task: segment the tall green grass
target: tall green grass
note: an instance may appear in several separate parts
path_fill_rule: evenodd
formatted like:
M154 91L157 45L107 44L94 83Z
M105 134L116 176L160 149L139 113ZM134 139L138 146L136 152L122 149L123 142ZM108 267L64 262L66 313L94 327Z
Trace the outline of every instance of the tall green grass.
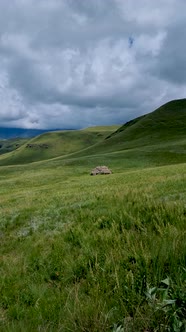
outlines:
M185 331L186 325L185 317L186 299L186 235L185 231L186 213L186 164L140 169L131 167L124 169L124 163L118 161L118 171L109 176L91 177L88 173L90 166L89 161L69 160L56 159L48 162L22 166L0 167L0 193L1 197L0 212L1 262L0 284L1 290L0 331L117 331Z

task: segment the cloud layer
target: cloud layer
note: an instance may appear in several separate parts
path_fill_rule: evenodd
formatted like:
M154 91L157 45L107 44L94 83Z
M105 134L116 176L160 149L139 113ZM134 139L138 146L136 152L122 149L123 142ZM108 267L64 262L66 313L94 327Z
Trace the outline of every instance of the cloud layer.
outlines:
M159 0L152 2L148 0L92 0L88 1L82 0L15 0L9 1L1 0L0 7L0 118L1 126L15 126L27 128L80 128L94 125L122 123L137 116L151 111L165 102L172 99L186 97L186 61L185 54L186 42L186 2L182 0Z

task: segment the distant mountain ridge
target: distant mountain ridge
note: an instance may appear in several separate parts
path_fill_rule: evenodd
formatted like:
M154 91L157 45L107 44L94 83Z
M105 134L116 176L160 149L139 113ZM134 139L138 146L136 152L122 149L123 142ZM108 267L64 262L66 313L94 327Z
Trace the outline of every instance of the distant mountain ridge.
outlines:
M43 130L45 129L30 129L18 128L0 127L0 139L4 139L17 138L17 137L21 138L25 138L34 137L50 131L54 131L63 130L61 129L55 129L53 130L49 129Z

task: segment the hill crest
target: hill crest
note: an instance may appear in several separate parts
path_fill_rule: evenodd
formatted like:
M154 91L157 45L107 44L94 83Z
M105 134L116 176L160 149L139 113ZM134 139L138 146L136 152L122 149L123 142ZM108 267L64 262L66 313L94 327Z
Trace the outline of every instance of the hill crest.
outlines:
M50 159L57 157L69 158L69 156L76 158L76 157L97 155L131 149L138 149L147 146L152 146L157 145L162 146L167 144L182 144L182 152L186 146L186 99L179 99L168 102L152 112L134 119L126 123L117 129L112 126L108 127L96 127L80 130L57 132L51 132L43 134L34 138L18 149L1 157L0 160L0 165L17 164L26 163ZM28 148L28 144L31 144L31 148Z

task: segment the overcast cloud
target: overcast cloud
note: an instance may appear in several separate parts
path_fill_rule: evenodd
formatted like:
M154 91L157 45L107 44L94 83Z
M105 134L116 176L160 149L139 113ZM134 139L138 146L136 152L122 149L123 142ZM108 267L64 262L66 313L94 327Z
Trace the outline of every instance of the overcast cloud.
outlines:
M49 129L56 128L81 128L94 125L123 123L139 115L150 112L169 100L186 97L186 0L180 0L80 0L0 0L0 126Z

